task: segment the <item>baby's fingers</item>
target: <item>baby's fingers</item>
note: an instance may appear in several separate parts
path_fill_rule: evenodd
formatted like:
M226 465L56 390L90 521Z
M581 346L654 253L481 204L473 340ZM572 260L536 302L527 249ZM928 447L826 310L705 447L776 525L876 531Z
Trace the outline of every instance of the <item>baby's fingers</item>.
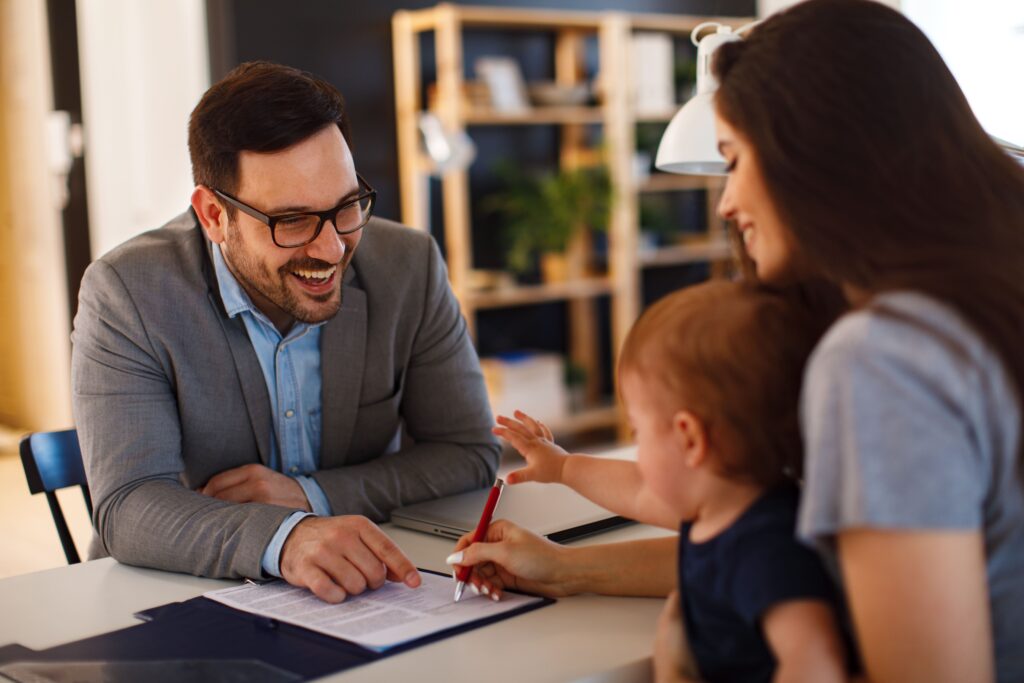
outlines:
M522 411L516 410L513 415L526 426L530 434L544 438L546 438L545 433L545 429L540 422Z
M506 441L514 448L523 454L529 448L536 438L531 435L525 435L502 426L498 426L491 429L493 434Z
M530 427L520 420L503 415L499 415L496 420L497 423L503 427L511 431L519 434L525 437L535 437L536 435L531 431Z
M545 423L538 420L538 424L541 428L543 432L542 436L549 441L554 442L554 438L552 433L549 427Z
M506 481L511 485L537 480L533 467L526 467L510 472L506 476Z

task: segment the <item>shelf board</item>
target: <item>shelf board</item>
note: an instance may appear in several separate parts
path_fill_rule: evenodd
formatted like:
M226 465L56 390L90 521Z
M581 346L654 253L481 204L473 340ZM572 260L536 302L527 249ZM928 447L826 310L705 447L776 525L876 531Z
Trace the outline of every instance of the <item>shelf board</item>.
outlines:
M634 118L637 123L668 123L684 104L678 104L671 109L659 112L654 111L642 112L634 112Z
M586 409L576 413L571 414L549 426L553 433L575 433L602 428L615 427L619 422L620 417L616 405L611 405Z
M720 185L720 180L707 176L679 174L660 172L653 172L647 179L637 185L637 190L642 193L653 193L673 191L715 189Z
M598 31L607 19L608 12L538 9L500 8L442 3L434 8L410 11L416 29L420 31L433 29L442 22L441 10L453 12L462 26L468 28L505 28L535 30L569 30ZM700 23L707 21L716 21L737 28L753 20L753 18L704 16L657 13L636 13L629 16L632 30L641 30L687 34Z
M510 307L580 298L592 297L609 294L612 288L611 282L606 278L600 277L564 282L522 286L479 291L469 291L465 294L468 307L479 309Z
M516 124L520 125L541 124L590 124L603 122L603 112L601 108L592 106L566 106L564 107L532 107L521 112L504 112L491 109L478 108L469 110L466 115L465 120L468 125L501 125Z
M650 251L640 253L638 259L641 265L646 267L667 266L731 259L733 255L731 245L725 239L704 239L671 246L663 247Z

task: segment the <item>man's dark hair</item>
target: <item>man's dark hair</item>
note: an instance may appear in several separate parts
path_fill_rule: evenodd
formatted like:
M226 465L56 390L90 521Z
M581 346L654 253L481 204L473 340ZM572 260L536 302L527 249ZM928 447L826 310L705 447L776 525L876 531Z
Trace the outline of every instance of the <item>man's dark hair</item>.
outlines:
M190 115L188 143L194 183L234 193L238 183L238 156L240 151L273 152L287 148L311 136L330 124L336 124L351 148L349 120L343 97L333 85L309 73L290 67L263 61L242 63L207 91Z

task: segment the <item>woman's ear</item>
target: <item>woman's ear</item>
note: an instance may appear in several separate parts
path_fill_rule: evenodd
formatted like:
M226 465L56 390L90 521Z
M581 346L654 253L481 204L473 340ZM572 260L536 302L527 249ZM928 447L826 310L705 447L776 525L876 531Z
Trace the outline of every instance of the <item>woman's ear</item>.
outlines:
M201 225L207 236L213 243L222 244L225 238L228 218L223 207L212 190L205 186L197 185L191 196L191 205L197 216Z
M692 469L698 467L705 461L707 453L707 436L704 424L696 415L688 411L684 410L676 413L672 418L672 437L683 455L685 464Z

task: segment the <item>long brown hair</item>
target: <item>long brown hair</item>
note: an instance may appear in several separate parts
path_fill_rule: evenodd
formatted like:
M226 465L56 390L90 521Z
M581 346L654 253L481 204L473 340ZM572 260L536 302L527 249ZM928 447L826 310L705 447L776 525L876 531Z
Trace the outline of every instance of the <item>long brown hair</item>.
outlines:
M954 308L998 353L1022 397L1024 382L1024 169L993 143L976 120L964 96L941 57L921 31L898 12L871 0L810 0L771 17L753 30L748 39L721 46L713 65L721 84L716 96L717 112L753 145L766 186L785 225L795 237L804 258L832 282L852 285L871 294L895 290L914 290L931 296Z

